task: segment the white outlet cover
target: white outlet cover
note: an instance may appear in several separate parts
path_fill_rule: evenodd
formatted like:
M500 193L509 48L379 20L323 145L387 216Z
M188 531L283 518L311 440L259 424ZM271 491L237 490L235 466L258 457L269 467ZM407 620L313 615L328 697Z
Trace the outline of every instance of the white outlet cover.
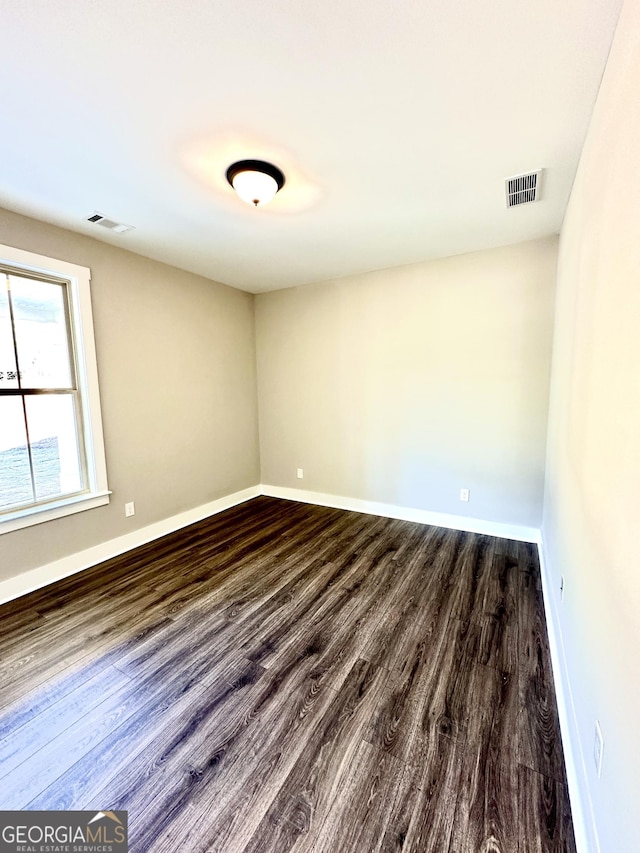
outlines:
M299 479L303 479L303 469L301 468L297 468L297 478Z
M460 501L467 502L469 501L470 495L470 490L466 488L461 488L460 491Z

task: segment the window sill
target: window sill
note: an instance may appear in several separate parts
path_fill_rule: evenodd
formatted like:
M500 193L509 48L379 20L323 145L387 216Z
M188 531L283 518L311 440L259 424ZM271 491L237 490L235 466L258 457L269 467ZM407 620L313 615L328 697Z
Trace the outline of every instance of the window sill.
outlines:
M61 498L43 505L20 509L13 512L8 512L0 516L0 535L26 527L52 520L108 504L111 491L103 491L101 492L84 493L67 498Z

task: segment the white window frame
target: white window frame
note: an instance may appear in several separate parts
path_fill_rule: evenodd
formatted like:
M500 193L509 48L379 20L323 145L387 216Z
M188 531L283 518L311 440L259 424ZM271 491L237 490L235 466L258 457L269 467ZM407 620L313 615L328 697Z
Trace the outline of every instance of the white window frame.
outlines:
M13 268L18 272L57 277L67 282L70 321L75 353L81 427L84 434L87 480L86 489L80 493L51 499L46 502L0 512L0 535L29 526L108 504L110 492L108 487L97 370L90 288L90 268L84 267L0 244L0 263Z

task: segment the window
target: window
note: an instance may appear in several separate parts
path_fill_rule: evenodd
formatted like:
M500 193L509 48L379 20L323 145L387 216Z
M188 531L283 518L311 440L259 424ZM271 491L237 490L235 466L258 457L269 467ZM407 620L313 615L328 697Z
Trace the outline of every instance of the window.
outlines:
M108 503L108 496L89 289L90 275L89 269L0 245L0 533Z

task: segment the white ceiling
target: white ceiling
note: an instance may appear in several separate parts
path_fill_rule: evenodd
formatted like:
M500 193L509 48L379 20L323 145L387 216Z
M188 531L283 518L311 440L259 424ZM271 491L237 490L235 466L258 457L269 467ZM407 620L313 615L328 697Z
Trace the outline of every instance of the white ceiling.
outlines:
M531 239L559 231L622 0L268 0L0 0L0 205L49 221L251 292L259 292ZM238 158L267 158L283 169L288 183L269 206L256 210L239 201L224 179L226 166ZM510 210L505 207L504 178L545 167L542 202ZM118 236L83 221L96 210L137 230Z

